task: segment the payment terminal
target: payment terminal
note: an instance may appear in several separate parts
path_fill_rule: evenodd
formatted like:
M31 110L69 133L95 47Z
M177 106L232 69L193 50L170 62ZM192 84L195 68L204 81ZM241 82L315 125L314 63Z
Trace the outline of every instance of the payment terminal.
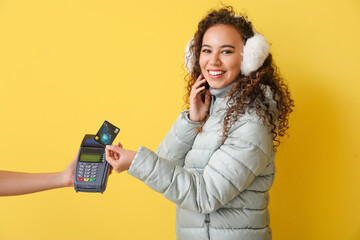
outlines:
M96 141L94 139L96 135L86 134L84 137L80 147L79 154L76 166L75 172L74 187L77 192L99 192L103 193L105 191L110 168L108 163L105 159L105 147Z

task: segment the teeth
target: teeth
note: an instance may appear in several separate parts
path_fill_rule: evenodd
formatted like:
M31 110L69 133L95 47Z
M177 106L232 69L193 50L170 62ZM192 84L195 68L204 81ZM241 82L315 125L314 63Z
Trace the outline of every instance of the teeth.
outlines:
M223 71L210 71L208 72L212 75L220 75L224 73Z

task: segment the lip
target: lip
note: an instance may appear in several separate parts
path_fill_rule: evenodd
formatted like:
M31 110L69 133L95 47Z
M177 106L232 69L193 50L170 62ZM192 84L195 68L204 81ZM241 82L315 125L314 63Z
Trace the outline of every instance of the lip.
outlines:
M214 79L221 78L226 72L226 71L219 69L209 69L207 70L208 74L209 77ZM216 75L216 76L210 74L210 71L220 71L224 73L220 75Z

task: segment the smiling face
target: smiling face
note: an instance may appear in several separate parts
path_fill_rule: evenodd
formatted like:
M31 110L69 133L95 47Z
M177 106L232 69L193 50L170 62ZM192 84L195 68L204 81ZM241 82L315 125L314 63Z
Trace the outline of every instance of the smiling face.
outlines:
M218 24L209 28L204 34L203 39L199 62L202 74L208 83L212 88L222 88L227 86L233 82L239 75L242 58L242 54L244 43L239 32L234 27L229 25Z

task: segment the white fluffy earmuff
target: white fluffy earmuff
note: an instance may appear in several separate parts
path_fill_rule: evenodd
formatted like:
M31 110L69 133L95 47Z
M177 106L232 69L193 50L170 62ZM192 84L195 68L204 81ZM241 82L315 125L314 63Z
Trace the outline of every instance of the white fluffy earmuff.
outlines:
M195 62L195 57L192 51L190 51L190 46L193 44L194 40L195 39L191 39L187 44L185 50L185 55L184 59L185 63L185 67L186 67L190 75L192 72L192 70L194 66Z
M269 50L270 48L265 38L262 34L256 33L255 33L253 37L247 39L246 43L243 48L243 52L242 53L243 59L241 63L241 73L245 76L249 76L251 72L258 70L263 64L265 60L269 54Z
M249 76L251 72L258 70L262 65L269 54L270 47L265 38L262 34L256 33L254 29L252 30L255 32L254 37L248 38L243 48L243 52L241 53L243 57L240 68L241 72L244 76ZM194 53L190 52L190 47L194 40L192 39L186 44L185 55L185 65L190 75L195 64L194 59Z

